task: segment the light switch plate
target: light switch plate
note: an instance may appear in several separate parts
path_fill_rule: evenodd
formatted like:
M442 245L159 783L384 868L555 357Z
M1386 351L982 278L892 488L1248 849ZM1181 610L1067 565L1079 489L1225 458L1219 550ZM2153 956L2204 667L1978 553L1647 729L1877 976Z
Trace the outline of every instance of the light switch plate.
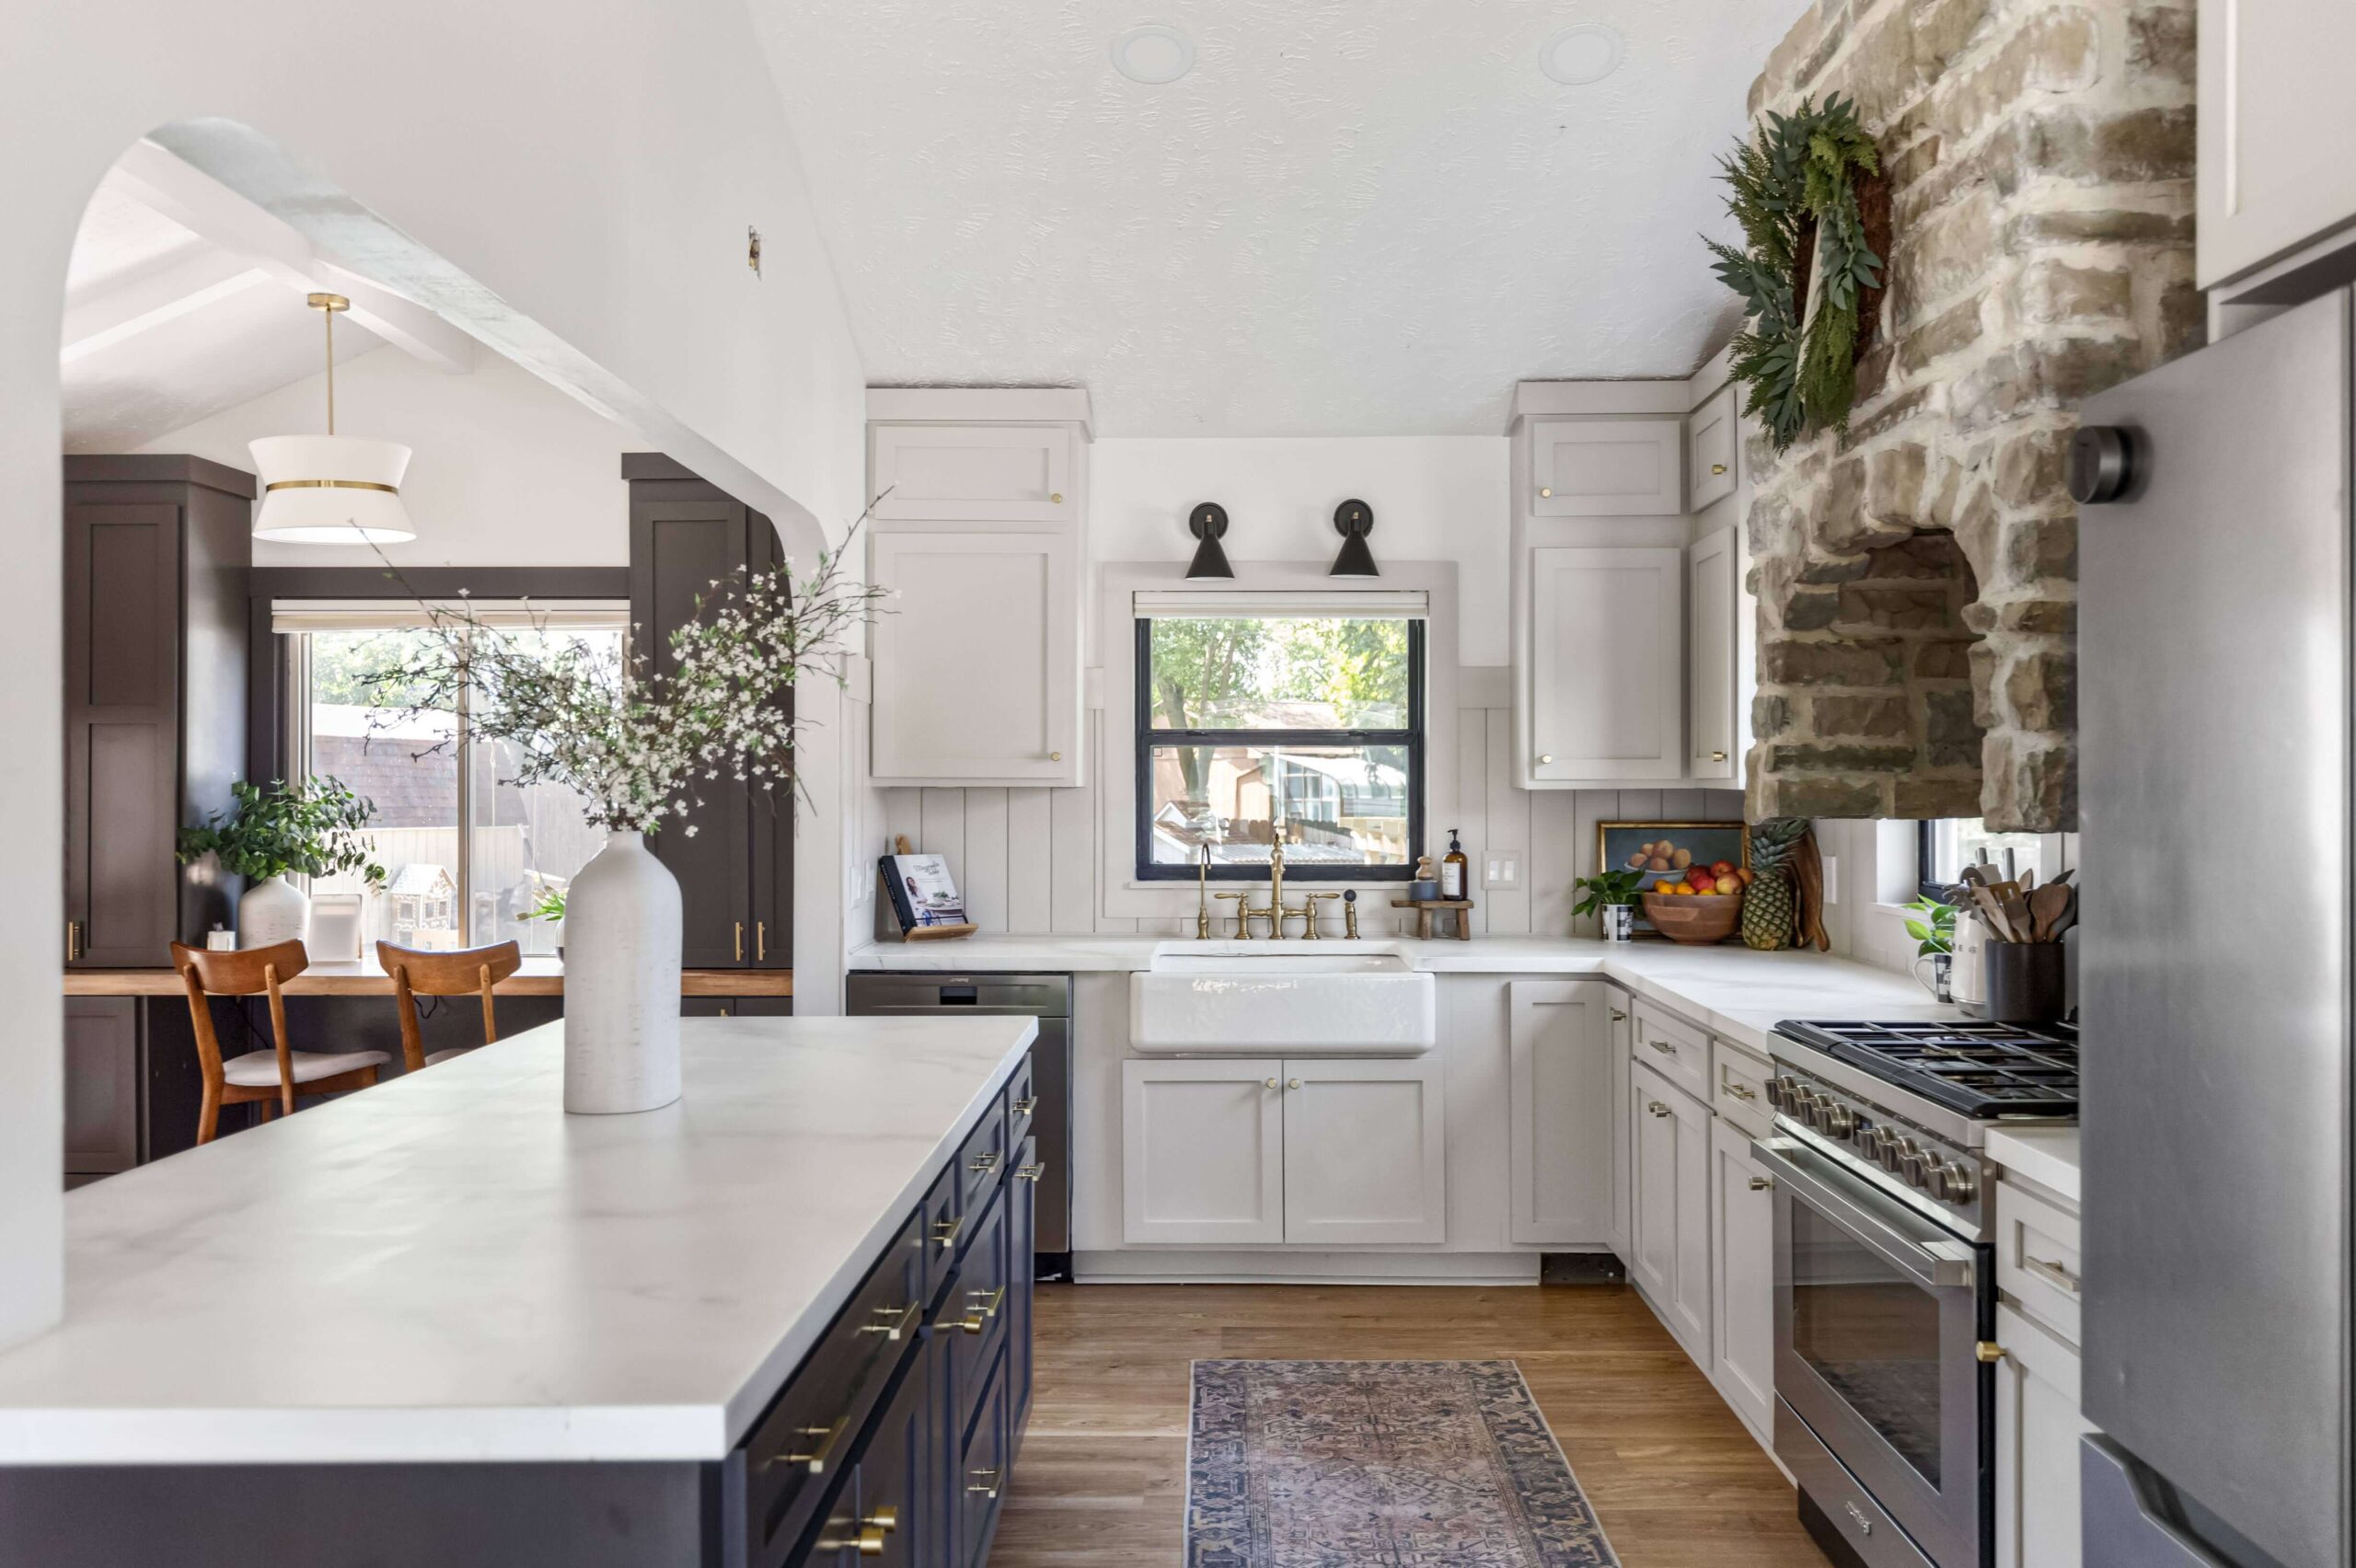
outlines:
M1840 863L1838 858L1829 856L1821 858L1823 898L1828 905L1841 903L1839 874Z
M1491 850L1484 854L1484 889L1511 891L1520 887L1519 851Z

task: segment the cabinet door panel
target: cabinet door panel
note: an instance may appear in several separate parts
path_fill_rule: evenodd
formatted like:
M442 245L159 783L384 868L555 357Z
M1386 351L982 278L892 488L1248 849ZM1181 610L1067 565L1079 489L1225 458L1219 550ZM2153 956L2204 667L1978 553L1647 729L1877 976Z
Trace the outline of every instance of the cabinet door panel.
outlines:
M2201 0L2199 9L2198 224L2196 233L2198 282L2206 288L2356 220L2356 163L2346 153L2356 135L2356 98L2347 91L2346 64L2356 56L2356 8L2340 0Z
M1613 1089L1609 987L1600 981L1514 982L1509 985L1511 1240L1519 1243L1581 1245L1610 1239L1613 1194L1611 1120L1621 1102Z
M751 894L751 933L747 940L747 963L754 968L790 969L792 965L792 940L795 836L798 815L794 792L789 783L769 790L745 789L746 805L750 819ZM780 570L789 565L775 528L767 517L755 513L748 515L750 565L755 571ZM791 692L784 698L785 712L791 714Z
M1672 548L1544 548L1531 551L1532 601L1529 780L1540 785L1683 777L1683 551Z
M700 782L691 797L702 801L683 823L670 822L649 841L653 852L678 879L682 894L682 962L689 968L745 967L753 951L751 814L745 790L730 778ZM631 615L635 628L633 651L648 654L653 670L667 677L675 669L668 634L695 617L697 595L710 594L711 582L745 567L750 513L741 505L724 499L682 502L634 502L631 507Z
M1737 617L1738 599L1733 529L1716 532L1691 547L1689 563L1689 610L1688 670L1691 745L1689 775L1696 779L1727 779L1737 774Z
M1276 1059L1130 1059L1124 1063L1123 1146L1125 1241L1209 1245L1275 1242L1285 1239L1285 1192L1283 1063Z
M1664 1302L1672 1286L1677 1260L1677 1125L1669 1101L1672 1096L1655 1076L1638 1063L1631 1069L1630 1111L1634 1131L1632 1156L1631 1254L1627 1260L1632 1278L1646 1289L1657 1302Z
M1996 1568L2076 1568L2082 1558L2080 1438L2097 1430L2080 1414L2080 1361L2060 1342L2010 1307L2000 1303L1996 1314L1997 1341L2006 1353L1996 1367Z
M1766 1171L1750 1159L1748 1134L1722 1119L1711 1126L1714 1201L1712 1374L1722 1393L1761 1435L1772 1433L1773 1417L1773 1203Z
M1599 419L1542 418L1530 421L1532 485L1530 514L1542 517L1674 515L1684 511L1681 469L1683 421L1673 417Z
M1634 1069L1634 1096L1638 1113L1634 1224L1636 1257L1631 1265L1672 1331L1700 1365L1708 1366L1711 1327L1710 1297L1709 1117L1705 1108L1641 1062Z
M1034 1343L1035 1221L1040 1176L1038 1139L1026 1136L1020 1143L1008 1186L1009 1241L1007 1318L1009 1355L1010 1455L1018 1454L1027 1424L1034 1382Z
M1712 397L1688 418L1688 475L1691 487L1690 511L1698 512L1733 492L1737 482L1738 421L1735 391L1730 387Z
M1711 1331L1712 1239L1710 1191L1711 1117L1703 1105L1678 1090L1668 1094L1677 1126L1677 1267L1667 1304L1673 1324L1699 1365L1708 1366Z
M93 1176L126 1170L138 1163L140 1082L138 1002L133 998L70 998L64 1001L64 1172Z
M943 1523L937 1509L927 1508L927 1448L932 1424L930 1360L920 1352L912 1357L907 1374L857 1458L858 1524L851 1533L889 1514L895 1523L883 1537L881 1552L854 1552L857 1561L880 1562L883 1568L929 1568L941 1557L934 1537Z
M1445 1127L1441 1061L1429 1057L1412 1060L1287 1060L1283 1082L1285 1239L1295 1243L1380 1244L1442 1241L1445 1238Z
M1071 529L998 531L877 531L871 543L873 580L899 595L873 629L872 766L877 784L1077 784L1080 780L1079 537Z
M1606 992L1611 1103L1612 1181L1611 1239L1614 1250L1625 1263L1630 1260L1632 1248L1633 1145L1636 1130L1631 1097L1634 1038L1630 998L1617 990Z
M932 521L973 520L1061 522L1080 515L1071 470L1075 435L1069 426L1048 424L968 425L878 424L871 427L872 483L881 497L873 513L878 519Z

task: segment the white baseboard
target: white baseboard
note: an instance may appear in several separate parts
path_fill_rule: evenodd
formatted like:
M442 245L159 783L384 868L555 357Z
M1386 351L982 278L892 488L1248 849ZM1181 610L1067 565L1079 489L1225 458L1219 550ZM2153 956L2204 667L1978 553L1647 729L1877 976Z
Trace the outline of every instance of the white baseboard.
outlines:
M1538 1254L1321 1252L1157 1249L1153 1251L1077 1251L1073 1255L1073 1279L1081 1284L1297 1284L1402 1286L1537 1286L1541 1261Z

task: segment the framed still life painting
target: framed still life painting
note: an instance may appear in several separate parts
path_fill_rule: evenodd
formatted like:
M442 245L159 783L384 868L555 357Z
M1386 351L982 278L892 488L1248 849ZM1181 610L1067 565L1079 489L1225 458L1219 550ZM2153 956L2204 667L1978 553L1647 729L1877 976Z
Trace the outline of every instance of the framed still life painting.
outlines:
M1625 870L1639 873L1641 893L1664 881L1683 881L1692 866L1725 867L1728 872L1748 867L1749 828L1743 822L1604 822L1598 824L1598 870ZM1638 905L1634 924L1636 934L1657 934Z

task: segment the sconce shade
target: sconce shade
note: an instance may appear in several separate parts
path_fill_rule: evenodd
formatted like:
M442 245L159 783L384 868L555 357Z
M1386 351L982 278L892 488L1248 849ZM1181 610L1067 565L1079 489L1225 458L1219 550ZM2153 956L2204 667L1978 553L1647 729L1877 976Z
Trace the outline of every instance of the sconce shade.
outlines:
M1345 538L1329 571L1330 577L1378 577L1380 572L1366 539L1373 525L1373 513L1362 501L1346 500L1336 508L1334 519L1335 528Z
M1228 528L1228 515L1223 507L1214 502L1196 504L1188 516L1188 528L1199 543L1185 575L1186 582L1232 580L1234 574L1219 542Z

